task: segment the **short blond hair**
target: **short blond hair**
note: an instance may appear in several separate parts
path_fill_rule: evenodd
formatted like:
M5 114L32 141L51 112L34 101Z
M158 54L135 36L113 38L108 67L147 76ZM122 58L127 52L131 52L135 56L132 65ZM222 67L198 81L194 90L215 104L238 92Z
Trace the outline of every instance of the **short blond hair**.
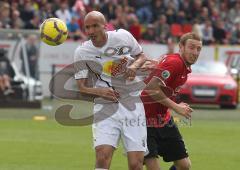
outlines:
M190 39L201 41L202 41L200 36L196 33L192 32L188 32L190 33L187 33L181 36L179 43L182 45L185 45L187 40Z

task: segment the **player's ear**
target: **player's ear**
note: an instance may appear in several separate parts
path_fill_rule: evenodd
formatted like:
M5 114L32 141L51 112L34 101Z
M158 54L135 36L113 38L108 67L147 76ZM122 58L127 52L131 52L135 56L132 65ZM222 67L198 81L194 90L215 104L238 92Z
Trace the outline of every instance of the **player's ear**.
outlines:
M107 29L107 23L103 23L105 24L103 26L106 31Z
M184 47L183 44L179 43L179 52L181 52L182 51Z

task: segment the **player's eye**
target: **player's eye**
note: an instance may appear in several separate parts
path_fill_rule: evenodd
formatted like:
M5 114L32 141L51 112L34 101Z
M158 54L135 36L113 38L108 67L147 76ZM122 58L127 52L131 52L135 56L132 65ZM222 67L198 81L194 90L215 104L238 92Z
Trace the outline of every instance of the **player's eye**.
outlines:
M193 50L194 48L195 47L190 45L189 48L189 49Z

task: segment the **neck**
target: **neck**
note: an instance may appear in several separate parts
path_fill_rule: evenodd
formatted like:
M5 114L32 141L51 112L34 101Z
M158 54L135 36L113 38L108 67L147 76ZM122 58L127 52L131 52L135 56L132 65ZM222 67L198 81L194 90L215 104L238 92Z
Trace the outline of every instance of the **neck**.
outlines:
M108 34L106 32L102 37L100 41L93 42L92 40L92 42L95 47L103 47L106 43L108 38Z
M186 66L186 67L190 67L192 65L186 61L185 58L182 53L180 53L180 57L183 59L184 63Z

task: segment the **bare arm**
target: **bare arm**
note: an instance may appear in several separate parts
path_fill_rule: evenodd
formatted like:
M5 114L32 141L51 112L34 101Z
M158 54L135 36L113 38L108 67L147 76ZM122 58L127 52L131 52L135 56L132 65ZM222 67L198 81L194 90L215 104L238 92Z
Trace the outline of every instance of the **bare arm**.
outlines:
M130 80L134 80L134 77L135 79L137 69L141 68L143 64L144 64L147 59L147 58L143 52L141 53L136 56L136 60L128 67L126 73L125 72L125 77Z
M81 93L92 96L97 97L101 97L107 100L113 101L116 102L118 101L119 95L116 91L111 88L106 87L105 89L105 87L101 88L95 88L86 86L87 79L78 79L77 82L80 93Z
M144 71L142 72L147 71L153 71L156 67L159 61L157 60L151 59L147 59L141 67L141 71Z
M165 89L163 92L162 88L168 88L157 78L153 77L149 83L147 85L145 89L148 94L149 95L157 102L158 102L163 105L174 110L177 113L187 118L190 118L191 116L192 108L190 108L188 104L184 103L182 103L178 104L173 101L169 98L171 96L172 92L170 89L170 88L165 91Z

